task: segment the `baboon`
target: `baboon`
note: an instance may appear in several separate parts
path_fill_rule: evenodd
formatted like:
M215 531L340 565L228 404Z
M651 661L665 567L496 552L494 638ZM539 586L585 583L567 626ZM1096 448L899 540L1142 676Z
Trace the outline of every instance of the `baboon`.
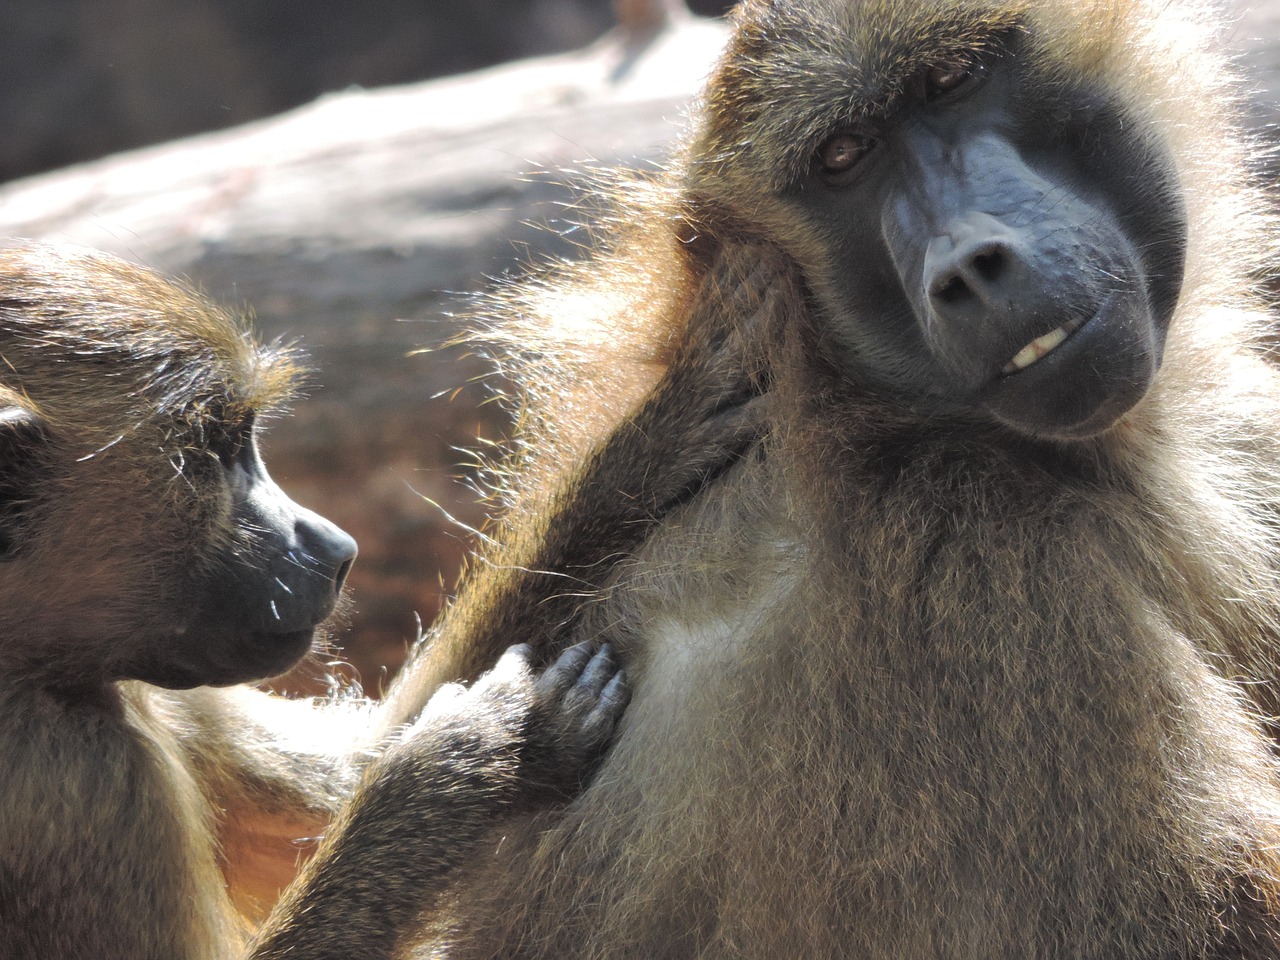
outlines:
M505 821L424 922L419 949L444 958L1280 958L1280 783L1269 730L1280 606L1280 381L1267 353L1274 323L1251 278L1276 245L1234 121L1236 88L1215 50L1220 22L1193 0L743 0L679 156L649 189L624 184L601 258L512 291L504 321L527 356L534 463L524 489L575 471L581 442L536 427L581 416L558 359L700 337L704 318L685 295L711 277L764 271L771 279L747 337L745 372L768 386L760 442L656 525L601 590L566 601L536 658L545 663L568 639L609 638L625 661L634 696L600 771L572 803ZM470 645L441 644L416 670L437 679L477 674L502 631L473 631ZM536 529L513 554L535 567L540 548ZM505 575L480 571L472 591L495 591ZM489 609L461 595L461 617Z
M288 400L299 375L298 359L287 349L256 343L241 320L191 290L104 254L17 243L0 249L0 753L0 945L13 958L166 958L384 956L489 825L506 812L561 804L582 786L627 701L627 687L611 651L578 644L537 677L528 646L513 646L486 680L430 699L412 684L390 690L385 708L351 698L324 703L290 701L244 685L292 666L334 608L356 549L347 534L288 499L267 475L256 446L257 422ZM637 442L603 450L588 467L565 532L573 538L561 559L571 570L601 563L593 528L622 526L612 542L622 550L748 444L754 385L732 354L738 341L723 339L674 357L649 404L636 414ZM531 613L563 584L548 574L511 606L510 642L533 639L548 626ZM253 928L297 863L301 841L326 834L308 870L254 938Z

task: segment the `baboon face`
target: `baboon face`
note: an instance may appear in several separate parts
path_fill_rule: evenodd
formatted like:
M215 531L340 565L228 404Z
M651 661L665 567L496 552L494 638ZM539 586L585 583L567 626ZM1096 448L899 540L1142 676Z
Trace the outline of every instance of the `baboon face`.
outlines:
M168 635L160 635L120 666L131 677L170 687L229 684L266 678L288 669L309 650L317 626L332 614L357 551L354 540L331 522L293 502L272 480L259 453L251 410L238 423L211 422L202 446L191 450L188 457L205 460L186 469L192 482L206 485L202 501L217 519L205 526L213 535L208 556L185 576L188 603L174 611Z
M317 626L332 613L356 552L354 541L334 525L291 501L269 477L258 451L255 422L290 397L298 372L290 351L257 344L240 320L202 297L141 268L99 254L19 246L0 251L0 641L10 668L43 675L56 684L134 678L169 687L228 684L268 677L287 669L309 649Z
M772 159L792 153L794 166L773 190L784 224L821 245L796 252L837 357L854 378L906 394L911 402L934 408L977 411L1019 431L1038 436L1081 437L1104 431L1145 394L1159 367L1165 335L1180 295L1186 240L1186 219L1172 168L1143 118L1130 115L1103 78L1048 63L1032 23L973 14L921 5L898 37L875 29L875 4L830 5L822 52L814 50L805 75L790 76L786 54L761 69L809 120L790 122L773 137L796 135L798 142L773 144ZM742 163L758 163L766 149L742 150ZM788 37L787 26L761 14L767 26ZM792 103L772 103L773 116L788 116ZM815 109L814 92L831 97ZM814 76L816 64L833 76Z

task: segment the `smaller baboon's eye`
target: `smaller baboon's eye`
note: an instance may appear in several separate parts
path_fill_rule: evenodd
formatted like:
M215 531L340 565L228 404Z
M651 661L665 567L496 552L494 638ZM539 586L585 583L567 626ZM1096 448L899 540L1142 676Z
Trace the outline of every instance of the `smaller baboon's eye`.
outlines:
M868 154L875 144L874 138L852 133L842 133L829 138L818 150L817 159L823 173L829 175L835 175L847 172L853 168Z
M239 457L245 446L251 441L255 416L251 413L238 423L225 425L210 438L209 449L224 465L229 466Z
M984 65L975 58L963 58L946 63L934 65L925 70L923 77L924 94L926 99L931 99L945 95L973 80L980 78L985 71Z

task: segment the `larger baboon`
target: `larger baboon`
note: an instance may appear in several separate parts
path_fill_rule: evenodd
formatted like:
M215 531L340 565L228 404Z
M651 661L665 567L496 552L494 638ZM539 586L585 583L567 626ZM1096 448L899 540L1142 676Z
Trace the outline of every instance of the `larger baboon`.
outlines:
M679 294L657 301L653 289L689 290L708 274L782 258L771 323L758 327L752 372L772 381L768 434L754 452L663 522L608 588L577 609L576 635L609 635L625 656L635 696L600 774L570 806L504 825L424 930L425 951L450 958L1066 958L1280 957L1280 779L1258 705L1269 706L1280 602L1280 382L1263 349L1273 321L1254 293L1251 272L1272 250L1268 218L1250 184L1213 16L1195 3L1151 0L744 0L681 157L653 191L611 229L609 254L513 296L512 336L569 357L604 342L688 337L700 324ZM580 415L561 406L563 378L532 357L531 408L548 421ZM494 646L439 647L433 676L475 675ZM568 324L595 304L601 323L575 338ZM560 436L534 436L544 455Z
M316 836L342 810L307 871L255 940L253 957L384 956L485 829L501 814L560 803L582 786L626 699L612 654L576 646L536 679L524 664L531 651L516 647L487 681L423 707L428 689L407 683L391 690L386 704L289 702L241 684L283 671L307 651L317 626L332 611L355 550L350 537L285 497L268 476L257 452L255 420L288 397L298 370L289 352L256 344L239 319L185 287L105 255L18 244L0 248L0 860L0 955L17 960L164 960L235 957L300 856L299 842ZM505 604L507 641L547 640L556 628L537 617L541 601L564 590L554 571L590 589L608 574L607 553L626 548L669 509L734 458L749 435L752 383L732 357L738 341L724 338L675 354L650 403L584 469L570 508L557 514L566 543L547 574L490 597ZM707 285L706 312L720 316L719 287Z

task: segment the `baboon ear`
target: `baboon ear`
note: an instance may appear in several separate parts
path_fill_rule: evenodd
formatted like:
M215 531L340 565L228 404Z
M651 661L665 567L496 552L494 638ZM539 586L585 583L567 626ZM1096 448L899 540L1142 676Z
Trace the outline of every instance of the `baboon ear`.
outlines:
M21 520L27 506L33 501L41 470L39 453L47 441L46 425L39 415L25 406L0 402L0 561L14 553L19 544Z

